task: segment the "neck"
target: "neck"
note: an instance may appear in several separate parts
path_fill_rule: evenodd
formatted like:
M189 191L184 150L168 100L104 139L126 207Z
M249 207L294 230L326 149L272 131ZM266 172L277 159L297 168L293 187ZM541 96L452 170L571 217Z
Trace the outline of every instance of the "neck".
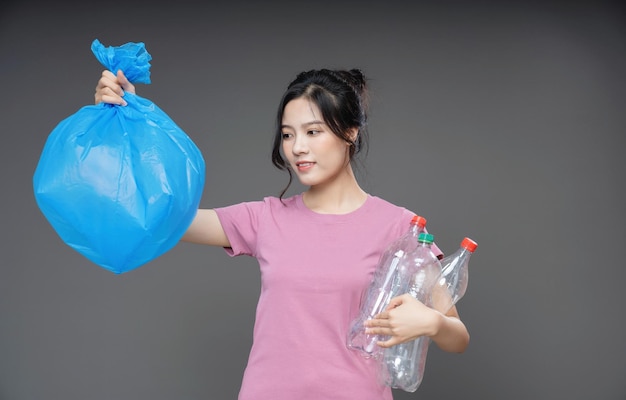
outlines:
M310 187L303 195L304 204L313 211L323 214L345 214L354 211L363 205L367 198L367 194L359 185L354 175L351 167L347 167L345 172L330 182Z

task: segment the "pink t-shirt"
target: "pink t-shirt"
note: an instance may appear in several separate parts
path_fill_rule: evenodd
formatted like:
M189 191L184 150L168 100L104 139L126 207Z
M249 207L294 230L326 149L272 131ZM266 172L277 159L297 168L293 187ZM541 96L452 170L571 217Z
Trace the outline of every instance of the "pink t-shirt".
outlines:
M351 322L358 314L361 295L369 284L381 254L389 243L408 231L413 213L374 196L369 196L363 206L351 213L339 215L315 213L305 206L300 194L281 201L275 197L215 209L231 245L226 250L230 256L247 255L257 258L261 272L261 291L257 308L252 347L239 396L239 400L318 400L323 399L344 400L375 400L392 399L391 389L378 384L375 361L366 359L346 346L346 336ZM433 250L439 255L440 250L433 246Z

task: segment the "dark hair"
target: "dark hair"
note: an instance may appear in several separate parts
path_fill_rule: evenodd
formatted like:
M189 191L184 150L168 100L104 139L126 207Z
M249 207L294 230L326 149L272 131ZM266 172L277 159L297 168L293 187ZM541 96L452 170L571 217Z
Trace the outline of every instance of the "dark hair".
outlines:
M356 154L367 149L367 133L365 129L367 118L367 95L366 80L362 72L358 69L344 70L337 70L321 69L302 72L290 83L280 102L277 115L277 123L272 152L272 162L278 169L287 171L289 175L289 180L287 185L280 194L280 199L286 193L293 179L293 174L290 167L281 154L282 132L281 127L285 106L292 100L299 98L305 98L313 102L319 109L324 121L335 135L350 144L349 155L351 162ZM354 142L350 135L350 131L356 127L358 132Z

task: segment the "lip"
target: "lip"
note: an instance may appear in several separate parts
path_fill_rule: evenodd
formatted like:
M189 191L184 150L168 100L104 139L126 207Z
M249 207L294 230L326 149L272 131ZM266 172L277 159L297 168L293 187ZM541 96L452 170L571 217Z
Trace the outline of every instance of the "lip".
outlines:
M295 165L298 171L306 171L311 169L315 164L315 162L309 161L299 161L295 163Z

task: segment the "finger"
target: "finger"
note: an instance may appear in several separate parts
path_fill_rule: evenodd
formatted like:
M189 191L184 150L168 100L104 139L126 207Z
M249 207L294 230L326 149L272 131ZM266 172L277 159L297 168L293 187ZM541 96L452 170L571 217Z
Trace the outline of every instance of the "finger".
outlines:
M389 321L386 313L381 313L373 318L364 322L364 326L369 327L388 327L389 325Z
M110 71L105 69L104 71L103 69L102 76L104 78L106 78L112 81L114 81L117 79L115 75Z
M98 83L96 87L96 92L102 91L107 88L114 92L119 96L123 96L124 92L122 88L119 84L116 77L110 73L106 74L104 72Z
M117 73L117 79L123 90L134 94L135 92L135 88L133 84L127 79L122 70L118 70Z
M385 310L388 311L393 309L401 305L404 301L402 296L398 296L391 299L388 305Z
M386 327L370 327L365 330L365 333L369 335L378 335L391 336L392 332L390 328Z
M105 87L100 89L96 92L95 97L96 104L102 102L110 104L127 105L126 101L109 87Z
M384 311L380 313L375 315L372 319L373 320L385 319L389 319L389 312L385 311Z
M122 98L122 99L117 98L119 97L111 97L105 96L101 99L103 99L103 102L110 104L115 104L123 106L127 106L127 102Z
M401 343L401 341L396 337L392 337L391 339L384 341L378 341L377 344L380 347L384 348L388 348Z
M391 326L390 321L387 319L372 319L370 320L365 322L364 325L369 328L390 328Z

